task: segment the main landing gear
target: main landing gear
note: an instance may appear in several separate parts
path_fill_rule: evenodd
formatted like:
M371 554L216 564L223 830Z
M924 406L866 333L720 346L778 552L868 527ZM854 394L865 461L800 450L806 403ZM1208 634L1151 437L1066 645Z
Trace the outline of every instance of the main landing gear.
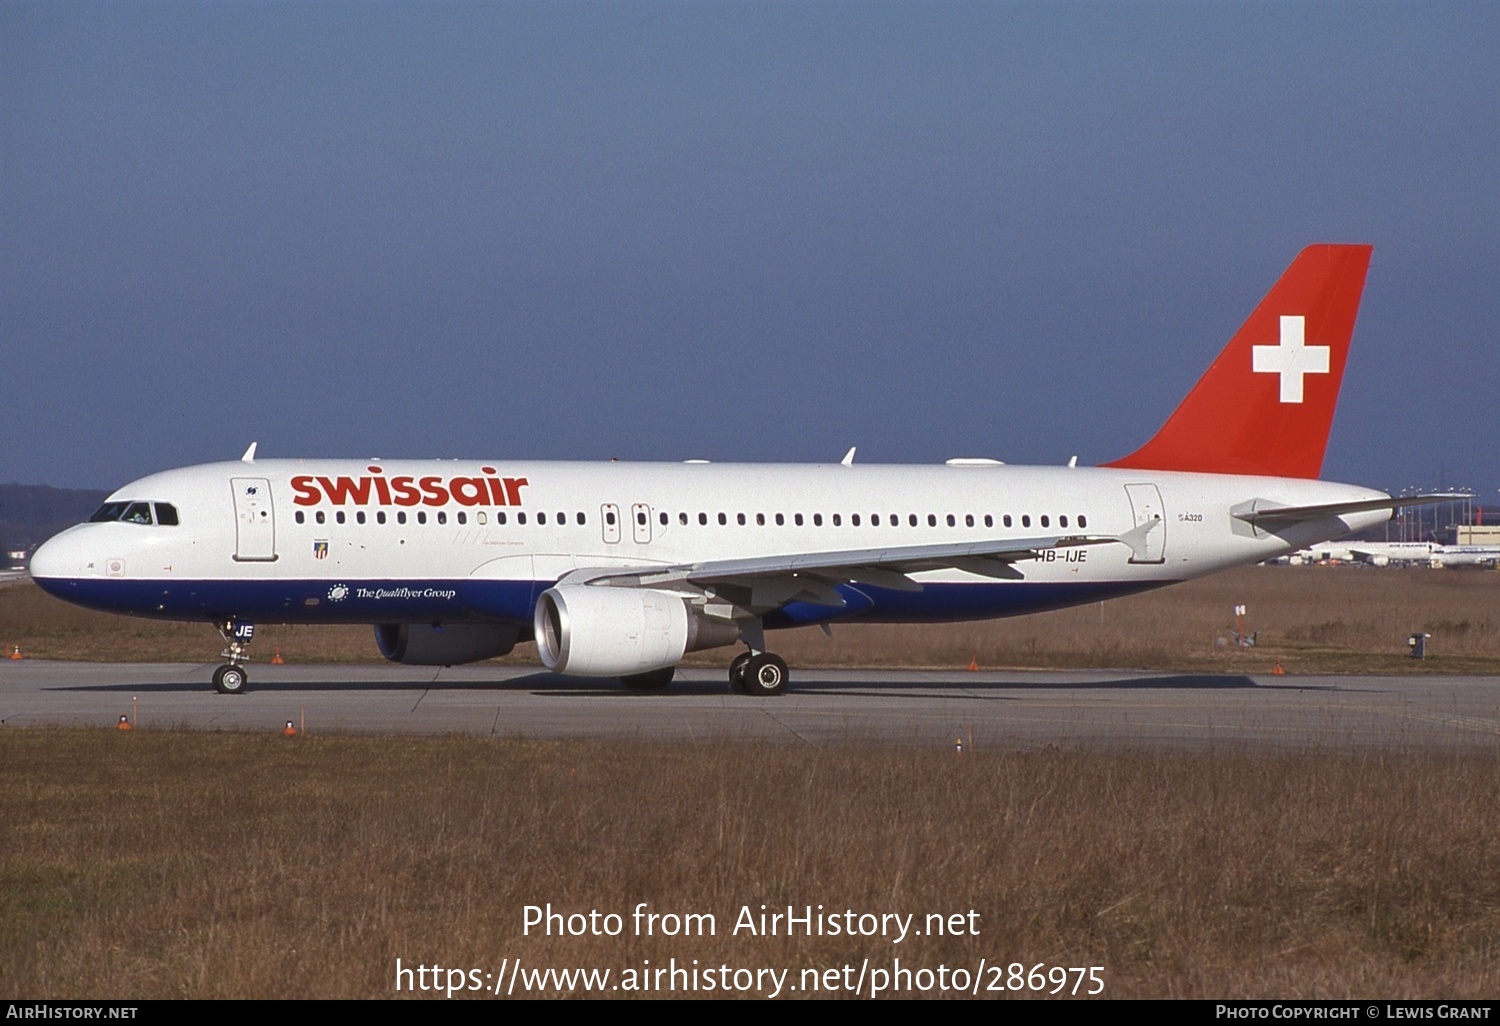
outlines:
M788 681L788 667L784 660L772 653L747 651L735 657L729 668L729 680L732 690L750 696L771 696L781 694L786 688Z
M255 629L253 624L228 621L214 624L225 641L226 647L220 655L228 661L216 669L212 677L213 686L220 694L240 694L244 692L249 679L241 663L248 660L247 650Z

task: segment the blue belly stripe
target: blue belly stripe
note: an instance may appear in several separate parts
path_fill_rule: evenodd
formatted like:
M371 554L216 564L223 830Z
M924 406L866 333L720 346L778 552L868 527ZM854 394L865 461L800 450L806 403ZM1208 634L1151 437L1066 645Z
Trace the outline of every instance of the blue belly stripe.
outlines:
M96 610L158 619L218 622L233 619L267 623L344 624L507 621L530 625L536 599L552 582L462 579L412 582L396 580L150 581L99 578L40 578L36 583L53 596ZM764 618L768 630L829 622L932 623L999 618L1074 606L1146 591L1175 581L1062 583L999 581L991 582L926 584L921 592L894 591L862 585L837 587L847 604L842 608L796 601Z

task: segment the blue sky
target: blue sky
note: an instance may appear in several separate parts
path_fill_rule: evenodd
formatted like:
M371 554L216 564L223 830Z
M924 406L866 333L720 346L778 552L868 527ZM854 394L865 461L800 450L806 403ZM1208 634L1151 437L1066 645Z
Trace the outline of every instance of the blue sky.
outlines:
M0 480L105 488L165 467L236 457L255 439L263 456L836 460L852 444L866 462L925 462L978 454L1016 462L1102 462L1132 450L1155 430L1297 251L1312 241L1373 242L1375 252L1324 476L1384 488L1446 480L1495 495L1500 359L1500 4L880 4L830 3L126 4L9 2L0 19Z

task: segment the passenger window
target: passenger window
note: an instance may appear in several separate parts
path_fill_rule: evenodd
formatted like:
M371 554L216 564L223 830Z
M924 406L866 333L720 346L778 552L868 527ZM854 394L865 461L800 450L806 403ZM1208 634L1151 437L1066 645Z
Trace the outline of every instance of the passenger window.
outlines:
M991 528L994 526L993 521L993 516L987 513L984 518L984 524L986 528Z
M800 527L804 525L803 514L797 512L794 516L794 525Z
M1068 517L1065 515L1061 515L1059 518L1059 523L1060 527L1064 528L1068 528Z
M518 512L517 517L517 524L524 526L527 522L527 516L525 512Z
M1044 528L1050 527L1050 520L1048 515L1042 515L1040 518L1040 526Z
M566 526L567 522L565 512L557 512L556 517L557 523L562 526Z
M836 527L841 526L841 515L836 513L837 514L833 514L831 519L832 525Z
M708 522L707 514L701 511L698 515L698 521L700 526L706 526Z
M179 522L176 508L170 504L157 502L154 506L157 524L164 526L178 526Z
M776 513L775 516L775 522L777 526L784 526L785 522L784 515L781 513Z
M659 514L659 522L661 526L668 526L669 522L669 516L665 511Z
M918 526L918 516L914 513L909 515L909 526L914 527Z
M305 513L301 510L295 511L295 522L302 525L305 521Z
M682 526L686 526L689 522L688 514L682 511L679 515L679 524Z
M1077 519L1079 528L1087 528L1087 521L1085 515L1079 515Z
M756 513L756 520L757 526L765 526L765 515L762 513Z
M438 524L446 524L447 520L447 515L445 511L438 511L436 515L436 520Z
M719 512L717 518L718 522L721 527L727 525L727 515L723 512Z
M580 526L586 526L586 518L583 512L576 513L576 523Z
M1029 515L1023 515L1021 519L1022 526L1029 528L1031 525L1031 520Z
M968 514L965 518L966 526L971 528L975 526L975 522L974 518L972 514Z
M403 525L407 523L407 514L403 511L397 511L397 523ZM321 514L319 514L319 522L321 522Z
M417 523L425 525L427 521L427 515L425 511L418 511L416 515ZM342 514L338 515L342 518Z
M356 512L356 522L359 524L365 524L366 520L366 516L365 512L361 510Z
M325 523L325 512L321 510L315 512L315 519L318 524L321 524Z
M383 525L387 523L387 514L383 511L377 511L376 518L377 523ZM479 516L483 517L482 512Z
M739 513L737 516L737 522L739 526L745 526L747 521L746 520L746 515L743 513Z
M956 526L956 517L952 514L948 514L946 518L947 526L952 527Z
M929 514L927 517L928 527L935 527L937 524L937 519L935 514Z
M614 526L616 522L616 514L612 511L607 511L605 517L607 525Z
M458 524L465 525L467 522L466 512L461 511L456 514L456 520Z
M858 528L861 524L861 520L860 515L856 513L851 515L851 525Z
M537 521L538 525L545 525L547 521L545 512L539 512L537 515ZM642 519L645 517L642 513Z
M487 514L483 511L476 512L476 520L479 525L487 525Z
M335 519L338 524L344 524L346 521L346 515L344 511L340 510L335 513Z
M881 518L879 514L872 514L870 520L871 518L871 526L881 526Z
M496 523L500 526L506 525L508 520L507 513L503 511L496 511Z
M1013 526L1013 523L1011 515L1007 514L1003 516L1003 523L1005 527L1009 528Z
M821 527L823 524L823 518L821 513L815 513L813 516L813 522L814 526Z

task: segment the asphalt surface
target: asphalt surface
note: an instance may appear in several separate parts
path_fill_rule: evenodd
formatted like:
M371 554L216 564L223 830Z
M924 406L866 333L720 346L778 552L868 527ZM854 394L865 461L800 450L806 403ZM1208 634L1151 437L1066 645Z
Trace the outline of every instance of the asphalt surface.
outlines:
M445 668L251 664L249 693L222 697L210 687L211 664L101 664L0 660L0 729L53 724L107 726L132 715L138 727L280 731L289 720L310 732L444 734L560 739L606 738L708 742L773 741L802 744L881 743L1029 748L1056 745L1155 747L1267 746L1289 748L1495 749L1500 746L1500 677L1249 676L1147 673L1132 671L906 671L793 670L792 689L777 698L749 698L729 692L722 671L684 670L667 690L653 694L629 693L615 681L563 678L532 669L489 666Z

